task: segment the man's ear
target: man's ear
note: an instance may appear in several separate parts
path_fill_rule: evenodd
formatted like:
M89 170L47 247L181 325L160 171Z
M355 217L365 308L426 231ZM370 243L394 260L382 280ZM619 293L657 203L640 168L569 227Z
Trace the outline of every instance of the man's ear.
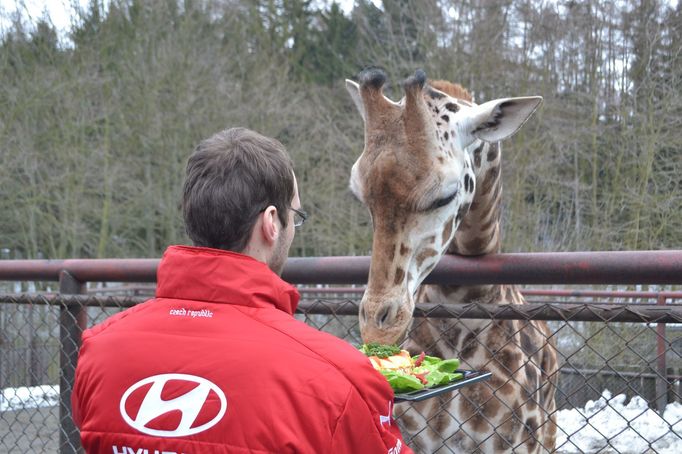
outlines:
M488 142L495 142L500 141L509 137L516 133L535 111L543 101L543 98L539 96L532 96L530 97L504 98L490 101L474 108L473 117L469 126L469 133L475 137Z
M261 231L263 238L263 240L269 244L274 244L278 238L282 228L278 215L276 207L271 205L266 208L263 213L263 220L261 224Z

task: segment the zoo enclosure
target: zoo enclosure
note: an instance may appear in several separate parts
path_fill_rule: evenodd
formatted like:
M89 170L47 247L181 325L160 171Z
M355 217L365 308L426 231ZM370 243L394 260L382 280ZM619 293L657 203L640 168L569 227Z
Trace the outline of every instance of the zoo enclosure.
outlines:
M148 259L122 260L121 259L48 261L40 260L0 261L0 281L59 281L59 295L0 295L0 302L35 305L42 304L59 308L60 366L60 452L74 452L80 444L77 431L70 417L70 398L81 330L88 325L88 306L97 306L102 311L108 307L128 307L142 301L145 297L102 297L86 295L86 282L155 282L158 260ZM649 251L645 252L613 252L526 254L502 254L477 258L444 257L425 283L454 284L621 284L682 284L682 251ZM679 400L679 375L670 375L666 365L666 353L671 347L665 336L665 323L682 323L682 307L666 302L682 298L682 293L674 292L623 293L555 291L526 291L529 301L536 297L655 298L656 304L612 304L534 300L534 304L526 306L497 306L493 308L474 304L448 305L419 305L414 314L418 317L476 318L493 319L542 320L568 322L601 321L614 324L622 322L656 323L657 350L652 375L655 380L654 402L660 408L671 398ZM366 282L369 265L369 257L328 257L324 258L293 258L288 261L283 276L285 280L298 284L353 284ZM318 295L321 299L303 300L299 308L306 321L314 325L320 320L324 320L320 329L327 329L342 337L357 340L357 323L341 324L341 329L327 328L329 317L315 320L315 316L326 315L336 321L357 315L357 304L349 299L335 302L324 300L325 289L307 289L305 293ZM583 385L592 386L582 370ZM627 387L633 388L628 380Z

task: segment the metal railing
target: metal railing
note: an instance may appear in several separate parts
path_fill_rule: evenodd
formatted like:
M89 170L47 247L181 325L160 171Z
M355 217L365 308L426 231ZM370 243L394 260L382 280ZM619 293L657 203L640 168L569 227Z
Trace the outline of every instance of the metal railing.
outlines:
M59 281L59 295L0 295L0 302L31 305L41 304L58 309L60 358L59 451L75 453L80 445L78 432L71 419L70 398L81 333L88 324L88 307L95 307L99 311L112 306L118 309L134 305L145 297L106 297L87 295L86 282L154 282L159 261L151 259L106 260L28 260L22 261L0 260L0 281ZM513 284L682 284L682 251L646 251L537 254L502 254L477 258L445 257L428 278L427 283L472 285L484 283ZM674 375L669 374L666 357L671 345L666 339L665 323L682 323L682 307L665 303L682 297L678 292L621 293L560 291L526 291L527 298L536 302L526 306L496 306L492 308L477 304L437 305L419 305L414 313L417 317L465 319L472 318L498 320L551 320L566 323L600 320L614 325L621 322L656 323L656 362L652 378L656 381L655 403L661 409L669 399L669 389L675 381ZM362 284L366 282L370 257L325 257L321 258L293 258L288 261L283 274L284 279L295 284ZM348 339L358 341L356 316L358 302L351 300L325 301L323 296L318 299L303 299L298 311L307 322L314 325L322 320L321 328ZM584 298L656 298L656 304L609 304L569 300L577 296ZM322 295L327 291L308 288L307 292ZM338 329L332 325L343 319L350 319ZM551 297L552 301L541 301L536 297ZM673 390L672 397L679 398L679 393ZM589 378L581 371L586 384ZM90 314L91 322L99 320ZM558 304L555 298L565 298Z

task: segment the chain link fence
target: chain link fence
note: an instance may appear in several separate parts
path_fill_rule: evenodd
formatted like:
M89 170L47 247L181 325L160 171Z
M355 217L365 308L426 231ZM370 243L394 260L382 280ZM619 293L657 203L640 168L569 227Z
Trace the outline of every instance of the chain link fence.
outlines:
M420 305L416 310L415 324L427 319L443 319L464 327L469 319L488 319L492 323L510 319L520 331L528 328L529 320L547 320L558 354L560 369L551 379L556 387L557 408L553 415L558 427L556 453L600 452L629 453L641 452L682 453L682 305L670 304L681 300L641 295L636 297L592 296L531 292L525 296L531 304L520 306L451 305ZM59 398L71 393L63 387L71 385L63 379L73 375L73 363L65 354L74 355L78 340L72 326L92 326L117 312L147 299L153 287L120 287L115 290L101 289L86 295L14 294L0 295L0 446L0 452L75 452L78 438L70 418L69 409ZM356 313L361 289L305 289L296 317L308 324L357 345L361 342ZM445 437L439 452L450 452ZM439 400L445 409L452 396Z

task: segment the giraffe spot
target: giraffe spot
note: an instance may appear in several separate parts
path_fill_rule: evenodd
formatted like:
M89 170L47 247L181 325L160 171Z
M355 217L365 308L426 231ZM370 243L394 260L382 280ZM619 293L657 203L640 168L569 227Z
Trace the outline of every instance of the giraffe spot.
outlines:
M441 156L440 155L437 159L440 164L443 164L444 162L444 158Z
M468 333L465 337L462 344L462 348L460 352L461 359L467 360L474 356L474 352L478 349L479 345L477 337L479 331L480 330L476 329Z
M494 437L495 441L495 452L504 452L510 450L513 446L513 440L511 440L507 437L504 437L496 433Z
M512 347L508 347L499 351L494 357L503 367L506 370L515 371L519 368L520 364L521 357L521 353L517 351Z
M435 430L436 434L440 434L445 432L447 428L450 424L452 420L451 416L446 412L440 412L435 419L435 424L433 428Z
M540 400L538 403L541 408L546 408L546 404L549 402L553 402L553 399L555 391L554 387L551 383L549 386L545 386L544 389L539 392Z
M525 425L530 437L528 441L528 446L530 452L536 447L538 441L536 437L537 431L539 426L536 417L530 417L525 420Z
M388 261L391 262L394 260L395 254L395 249L394 245L391 244L388 248L388 252L387 257Z
M405 256L410 250L404 243L401 243L400 248L400 254L401 256Z
M497 221L496 221L495 217L492 217L491 219L486 222L481 226L481 230L482 232L486 232L488 231L495 226ZM471 209L473 212L474 208L473 203Z
M462 398L461 401L462 404L466 402L465 411L472 416L472 419L480 419L480 421L474 423L475 430L479 431L485 428L486 420L483 416L483 407L494 398L492 392L487 384L476 383L462 390L461 393Z
M453 294L457 293L458 292L462 289L462 286L456 285L448 285L442 287L442 290L445 296L449 297Z
M401 415L400 416L400 420L402 424L409 428L415 428L415 429L419 427L418 424L417 420L414 416L414 415L409 412L406 412Z
M452 233L453 225L454 218L452 217L446 221L445 225L445 229L443 230L442 239L441 243L444 245L450 240L450 237Z
M467 252L474 253L482 250L488 243L488 239L484 237L475 237L464 243L464 246Z
M440 118L444 120L446 123L449 122L449 116L446 114L445 114L440 117Z
M501 211L500 196L501 188L502 184L496 184L493 192L493 196L490 200L495 209L495 216L496 220L499 220Z
M482 184L481 190L481 194L487 194L492 189L494 184L498 181L499 169L498 167L494 167L489 169L486 175Z
M490 386L493 388L495 394L505 396L511 396L515 391L514 386L510 380L501 377L495 374L489 381ZM495 380L492 379L495 378Z
M538 373L536 368L530 361L525 364L525 371L528 382L529 388L534 392L537 387L538 383Z
M473 300L477 300L487 295L489 290L488 286L470 286L472 287L467 287L466 292L463 296L463 300L468 302Z
M458 112L459 111L459 107L457 104L450 102L449 102L445 104L445 108L450 111L454 113Z
M538 349L529 335L524 331L520 332L521 342L521 347L525 354L529 357L536 353Z
M462 204L458 210L458 211L457 215L460 219L464 217L469 210L471 204L467 203L463 204Z
M421 267L424 261L427 259L438 255L438 252L435 250L430 248L422 251L417 255L416 259L417 267Z
M448 439L447 445L451 448L450 452L475 452L475 448L474 443L471 437L462 430L458 430L455 434ZM420 449L414 449L414 452L429 452L424 448ZM414 443L414 441L410 444Z
M442 335L446 340L446 341L449 345L453 347L457 345L459 341L459 339L461 332L461 328L459 327L455 327L450 330L448 330Z
M467 172L464 177L464 182L465 190L468 192L473 192L474 186L473 181L469 174Z
M489 349L496 351L504 347L508 343L508 339L505 337L504 332L501 321L493 321L489 327L487 331L487 345Z
M499 154L499 148L497 144L491 144L490 148L487 155L487 161L490 162L494 161L498 156Z
M537 398L535 395L535 390L531 389L524 389L526 396L526 405L528 409L532 411L536 410L537 406Z
M474 150L474 166L478 169L481 165L481 154L483 149L486 143L482 143L481 145Z
M481 415L475 415L468 421L474 431L481 433L486 431L490 426L486 419Z
M443 136L446 141L449 140L449 135L447 131L445 132L444 132Z
M517 432L517 426L521 424L514 424L514 415L508 411L502 415L503 423L495 428L495 452L504 452L514 448L514 439Z
M404 270L402 268L398 268L396 271L394 281L394 285L398 285L402 284L403 280L404 280L405 274Z
M481 412L486 418L491 419L495 418L500 412L500 402L498 399L492 398L481 407Z
M552 346L547 342L544 346L542 353L541 368L543 373L548 374L552 373L554 371L556 364L556 357L555 352L551 350Z

